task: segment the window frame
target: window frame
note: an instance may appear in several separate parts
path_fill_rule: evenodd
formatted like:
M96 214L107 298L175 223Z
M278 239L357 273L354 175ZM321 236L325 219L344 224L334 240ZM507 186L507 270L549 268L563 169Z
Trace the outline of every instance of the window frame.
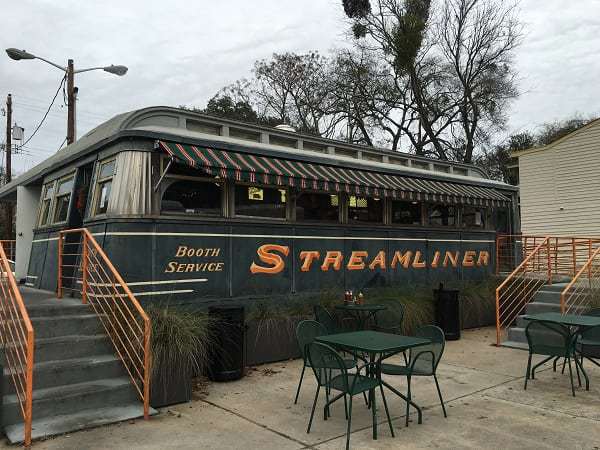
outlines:
M68 175L62 177L56 180L55 179L54 192L52 201L53 205L52 208L51 225L57 225L64 224L68 222L75 185L75 172L73 172ZM67 207L67 212L65 220L61 221L56 221L56 216L58 203L59 199L66 196L69 196ZM72 187L68 192L60 194L58 192L59 185L69 179L73 180L72 181Z
M231 217L235 218L254 219L258 219L279 222L291 222L291 196L292 190L289 186L283 185L282 186L242 182L233 182L231 185ZM251 215L238 214L236 210L236 186L242 186L282 190L286 190L285 217L281 218L277 217L270 217ZM295 196L294 198L294 206L295 204Z
M345 214L346 223L349 225L366 226L381 226L387 224L387 203L386 197L379 197L364 195L351 194L347 194L345 202L346 203ZM378 199L381 203L381 215L380 220L376 221L377 222L355 220L350 218L350 205L351 197L360 198L364 198L368 200L371 199ZM368 210L368 203L367 208Z
M161 190L158 205L160 216L172 216L190 218L209 219L224 218L226 215L226 208L227 186L223 179L219 179L207 177L195 177L176 175L171 176L165 175L165 179L168 179L169 183L164 186ZM174 184L182 181L186 181L217 184L221 188L220 210L220 214L214 214L191 213L172 211L163 211L162 204L164 195L170 187Z
M347 196L345 193L341 192L332 193L328 191L321 191L312 189L299 190L295 188L294 193L292 210L293 214L293 222L298 224L319 225L348 225L345 221L347 217L347 212L346 208ZM338 216L337 221L328 221L302 220L298 220L296 216L297 202L299 196L304 193L309 194L316 194L334 196L338 196Z
M56 184L57 180L53 180L44 184L42 188L42 192L40 204L38 211L37 228L47 227L52 225L51 219L53 218L53 214L54 198L56 190ZM43 207L46 200L49 200L47 217L45 223L41 223ZM53 190L52 194L49 199L46 199L46 194L51 187Z
M426 224L427 213L426 215L426 202L419 200L415 200L399 199L389 198L389 225L392 227L402 227L427 228L425 227L430 226ZM405 224L394 222L393 209L393 202L409 203L418 206L419 218L419 224Z
M432 227L448 229L455 229L460 228L461 219L460 214L461 210L460 205L447 203L433 202L425 203L425 215L424 219L425 227ZM444 225L434 224L430 223L430 208L434 207L437 206L441 206L449 208L454 208L454 224Z
M101 186L110 180L111 185L117 170L117 157L113 155L113 156L106 158L102 160L98 160L96 170L96 174L94 182L94 193L92 197L91 213L90 216L96 218L94 217L99 217L106 216L108 209L108 204L107 207L107 211L98 214L98 206L99 197L101 194ZM114 167L113 171L111 175L100 178L102 169L102 167L114 161ZM108 202L110 198L110 192L107 201ZM112 185L111 190L112 192Z

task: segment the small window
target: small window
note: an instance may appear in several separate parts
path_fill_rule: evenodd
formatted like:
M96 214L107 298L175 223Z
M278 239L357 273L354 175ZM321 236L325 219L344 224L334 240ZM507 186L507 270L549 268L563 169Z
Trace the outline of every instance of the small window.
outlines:
M420 225L422 220L421 215L421 210L422 204L419 202L397 201L392 201L392 223L407 225Z
M350 196L349 198L348 215L349 221L352 222L383 223L383 200L378 198L363 197L355 196Z
M43 190L41 207L40 209L39 226L43 226L49 223L50 214L54 192L54 182L51 182L44 185Z
M108 205L112 184L112 180L115 170L116 160L112 160L100 163L100 166L98 172L98 178L96 183L95 196L95 204L94 211L95 215L104 214L107 212Z
M235 214L241 216L265 217L282 219L286 219L287 190L283 188L263 187L240 185L235 185Z
M70 177L58 181L58 185L56 193L56 197L54 211L53 223L61 223L67 220L68 213L72 190L73 189L74 177L70 175Z
M447 205L438 204L436 205L430 205L428 212L428 224L432 226L456 226L456 207Z
M182 180L173 182L166 190L163 195L161 203L161 212L166 213L217 216L222 216L222 186L217 183L208 181Z
M296 199L296 221L327 222L339 222L339 199L338 195L333 195L322 193L301 192Z
M485 209L468 206L464 206L462 214L462 226L470 228L485 228L487 224L487 212Z

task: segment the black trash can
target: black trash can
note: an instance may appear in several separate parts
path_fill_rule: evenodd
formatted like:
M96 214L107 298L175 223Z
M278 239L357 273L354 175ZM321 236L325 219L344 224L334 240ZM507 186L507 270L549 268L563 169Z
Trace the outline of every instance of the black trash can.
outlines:
M456 340L460 339L461 332L460 319L460 313L459 290L449 289L444 289L443 284L439 284L439 289L433 291L435 302L435 311L436 325L440 327L444 332L446 340Z
M208 372L210 379L214 381L231 381L239 379L244 375L244 352L245 322L245 314L243 306L219 306L209 308L209 316L216 320L214 337L215 341Z

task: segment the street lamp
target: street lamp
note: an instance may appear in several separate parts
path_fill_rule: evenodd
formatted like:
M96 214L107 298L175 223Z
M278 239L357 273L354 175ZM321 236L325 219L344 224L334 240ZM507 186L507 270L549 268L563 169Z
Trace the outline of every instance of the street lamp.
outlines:
M73 60L69 58L67 68L60 65L30 53L25 50L21 50L14 48L9 48L5 50L9 57L14 60L26 60L37 59L45 62L61 70L66 73L67 83L68 122L67 125L67 144L72 144L75 140L75 110L76 102L74 82L74 74L96 70L101 70L118 76L122 76L126 74L128 70L127 66L119 65L115 65L95 67L84 69L74 70Z

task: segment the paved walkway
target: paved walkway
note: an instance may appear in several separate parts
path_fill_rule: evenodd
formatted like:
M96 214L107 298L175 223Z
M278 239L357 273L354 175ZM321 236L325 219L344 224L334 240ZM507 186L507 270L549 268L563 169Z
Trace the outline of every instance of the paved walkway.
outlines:
M600 370L588 364L592 390L577 389L575 398L571 397L568 378L547 368L523 391L526 352L490 346L496 334L491 328L464 332L461 341L447 343L446 352L439 368L440 384L447 402L448 418L443 417L433 382L429 379L417 379L414 383L414 396L417 403L425 406L423 424L417 425L416 416L407 429L404 425L404 403L390 393L388 397L397 437L392 438L385 422L380 422L378 441L371 440L370 413L361 401L355 402L351 447L357 449L463 449L600 449ZM160 415L149 420L118 424L63 436L34 444L35 450L74 449L261 449L343 449L345 444L345 423L342 403L331 408L333 417L326 422L322 421L322 408L317 411L311 434L305 433L315 386L309 372L298 405L293 405L293 396L301 367L299 360L259 367L239 382L207 385L205 395L200 395L191 403L162 410ZM390 377L390 382L405 391L405 381Z

